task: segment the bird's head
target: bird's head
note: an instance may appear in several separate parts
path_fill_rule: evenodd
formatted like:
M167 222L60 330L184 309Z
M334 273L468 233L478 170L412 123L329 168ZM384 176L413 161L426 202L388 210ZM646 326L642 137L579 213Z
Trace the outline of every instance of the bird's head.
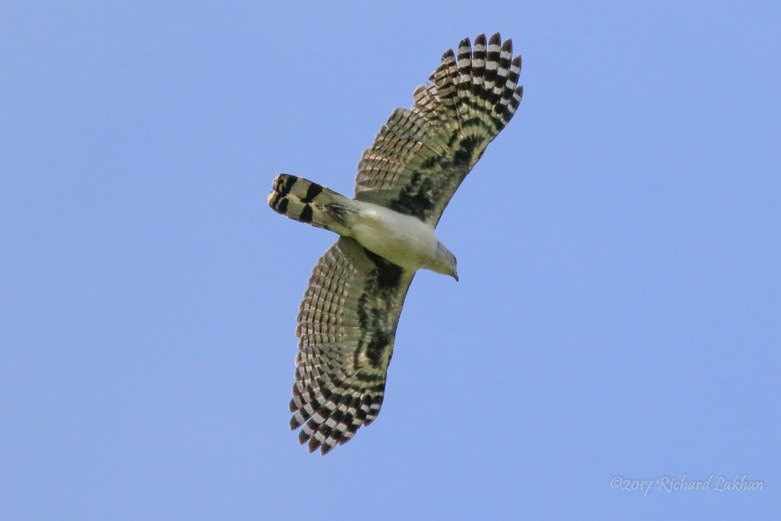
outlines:
M454 254L449 250L440 242L438 245L437 258L437 265L431 269L438 273L439 273L453 277L457 281L459 280L457 272L457 260Z

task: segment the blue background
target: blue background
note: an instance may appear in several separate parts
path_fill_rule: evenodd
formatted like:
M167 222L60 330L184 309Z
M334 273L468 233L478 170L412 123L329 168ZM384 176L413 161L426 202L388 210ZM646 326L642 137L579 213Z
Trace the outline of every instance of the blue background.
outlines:
M781 58L781 3L768 2L203 2L6 2L0 10L0 514L5 520L338 519L779 519L781 365ZM383 408L377 422L325 457L308 454L288 428L297 307L315 261L335 237L285 219L268 209L265 198L278 171L303 175L349 195L358 159L394 107L410 105L412 92L461 38L498 30L524 55L525 97L515 118L494 143L457 193L438 227L441 240L458 255L461 283L428 272L417 275L402 315ZM710 490L667 492L656 485L658 478L702 480L714 475ZM762 480L763 491L716 491L715 479ZM655 481L648 494L612 487L616 477Z

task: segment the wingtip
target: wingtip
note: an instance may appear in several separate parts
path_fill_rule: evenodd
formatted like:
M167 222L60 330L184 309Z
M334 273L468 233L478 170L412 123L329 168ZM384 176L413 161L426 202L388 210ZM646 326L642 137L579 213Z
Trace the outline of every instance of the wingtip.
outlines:
M334 447L335 446L331 445L330 445L325 444L321 445L320 450L321 456L324 456L328 454Z

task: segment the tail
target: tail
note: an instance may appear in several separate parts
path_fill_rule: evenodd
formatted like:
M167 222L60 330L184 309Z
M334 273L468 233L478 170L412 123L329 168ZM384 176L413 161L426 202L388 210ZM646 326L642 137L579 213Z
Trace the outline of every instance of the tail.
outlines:
M346 218L350 211L355 205L352 200L318 184L302 178L287 174L280 174L274 179L273 190L269 195L267 200L273 210L292 219L330 230L343 235L347 235Z

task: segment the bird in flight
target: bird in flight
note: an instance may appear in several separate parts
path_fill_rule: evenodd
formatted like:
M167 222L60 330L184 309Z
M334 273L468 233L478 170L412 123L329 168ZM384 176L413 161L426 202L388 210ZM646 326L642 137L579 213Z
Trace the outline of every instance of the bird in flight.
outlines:
M399 317L411 281L418 269L426 269L458 279L455 256L436 238L435 227L453 194L493 139L509 123L521 100L523 89L518 83L521 67L521 55L513 56L512 41L495 34L487 41L485 35L462 39L455 54L451 48L444 53L428 84L415 88L411 109L396 108L380 130L371 147L364 152L358 166L354 198L348 198L311 181L288 174L277 175L267 201L272 209L292 219L335 232L340 236L318 261L301 304L296 333L299 341L291 406L291 429L301 428L298 441L324 454L353 438L359 427L372 423L380 410Z

